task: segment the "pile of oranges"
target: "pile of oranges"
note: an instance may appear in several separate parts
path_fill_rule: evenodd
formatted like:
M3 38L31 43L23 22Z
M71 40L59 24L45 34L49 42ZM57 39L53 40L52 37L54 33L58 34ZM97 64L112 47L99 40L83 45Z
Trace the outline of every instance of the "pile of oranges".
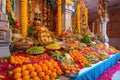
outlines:
M46 60L38 62L39 63L32 64L28 64L24 65L21 67L19 67L15 68L13 72L14 72L14 79L17 80L31 80L29 79L36 80L41 80L39 79L46 80L55 80L58 75L59 77L62 73L62 71L58 65L57 62L55 62L52 58L50 61Z
M65 65L67 64L62 64L62 68L64 69L65 73L70 74L70 73L75 74L79 72L80 70L80 69L77 64L71 64Z
M26 57L22 56L11 56L10 61L11 64L16 65L22 65L24 63L28 63L30 59Z
M88 66L86 65L90 65L89 64L87 60L81 53L77 51L72 51L74 52L69 52L70 56L75 60L73 61L78 61L81 65L83 67Z

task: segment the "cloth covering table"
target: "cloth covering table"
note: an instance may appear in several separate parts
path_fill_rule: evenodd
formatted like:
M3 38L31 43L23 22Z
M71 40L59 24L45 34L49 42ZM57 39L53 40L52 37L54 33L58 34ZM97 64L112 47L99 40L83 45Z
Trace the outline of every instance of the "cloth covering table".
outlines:
M112 55L107 59L103 61L99 61L98 63L94 64L90 67L85 68L81 69L81 70L78 74L78 76L74 78L70 78L70 80L97 80L97 79L104 71L112 66L117 62L120 57L120 52L114 55Z

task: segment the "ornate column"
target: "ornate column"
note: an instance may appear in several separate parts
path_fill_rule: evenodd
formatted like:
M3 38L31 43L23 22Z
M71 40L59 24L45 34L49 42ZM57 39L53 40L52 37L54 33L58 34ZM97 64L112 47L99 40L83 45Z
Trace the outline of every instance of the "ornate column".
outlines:
M1 0L2 2L2 11L5 15L6 13L6 0Z
M73 5L72 4L68 4L67 1L64 5L63 18L63 31L70 31L71 33L72 30L72 28L71 23L72 25L71 21L71 17L74 11Z
M10 28L9 29L9 24L8 20L7 16L8 17L6 13L6 2L8 1L4 0L0 0L0 8L1 14L0 19L1 17L0 24L0 38L1 36L0 43L0 58L3 58L11 56L9 48L12 37L12 32Z
M108 43L109 41L106 31L107 31L107 23L109 20L108 15L108 11L107 6L108 0L98 0L98 17L100 24L99 24L101 27L101 34L102 40L108 47L109 45Z
M103 18L103 20L101 24L102 26L102 35L104 42L107 46L109 46L108 41L109 43L109 39L107 35L107 22L110 20L107 18Z

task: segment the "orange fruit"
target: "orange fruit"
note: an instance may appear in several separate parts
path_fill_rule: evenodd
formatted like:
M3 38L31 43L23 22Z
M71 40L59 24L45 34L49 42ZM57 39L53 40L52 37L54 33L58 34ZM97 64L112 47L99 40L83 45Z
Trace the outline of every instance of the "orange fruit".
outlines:
M35 69L40 68L42 67L40 65L36 65L35 68Z
M37 67L36 70L38 73L42 71L42 69L39 65L38 69Z
M52 66L52 62L46 62L46 65L49 66L47 67Z
M15 69L14 68L14 73L16 73L21 72L21 68L19 67Z
M52 70L53 68L53 66L48 66L49 70Z
M54 60L52 59L50 59L50 62L54 62Z
M29 80L30 78L30 76L28 75L24 75L26 76L23 76L22 80Z
M42 67L43 72L44 71L47 71L49 69L47 68L49 67L46 66Z
M40 80L40 78L36 76L32 78L34 79L32 80Z
M40 72L39 75L39 77L44 77L45 75L45 73L44 72Z
M50 80L50 76L47 75L43 77L43 80Z
M25 70L28 68L26 67L28 66L24 65L21 67L23 72Z
M54 72L58 71L56 69L52 69L53 73Z
M29 75L29 71L28 70L24 70L22 73L22 76L27 75Z
M17 78L17 80L22 80L22 78Z
M22 65L24 63L21 61L19 61L19 64Z
M30 67L28 70L30 71L28 72L34 72L35 70L35 68L34 67Z
M56 72L52 72L51 74L51 78L56 78L57 76Z
M62 70L61 69L57 69L57 73L58 75L62 75Z
M36 63L32 65L35 67L37 67L39 65Z
M37 76L37 72L33 71L35 72L31 72L30 75L32 77L33 77Z
M27 64L28 69L29 68L33 67L33 65L31 64Z
M47 60L42 61L46 64L50 62Z
M15 73L14 78L15 79L21 78L21 73L19 72L17 73Z
M52 71L51 73L51 70L47 70L46 73L47 75L51 75Z
M59 69L61 68L58 66L54 68Z
M41 67L43 64L43 62L41 61L38 63Z
M57 62L54 62L52 63L53 67L57 67L58 66Z

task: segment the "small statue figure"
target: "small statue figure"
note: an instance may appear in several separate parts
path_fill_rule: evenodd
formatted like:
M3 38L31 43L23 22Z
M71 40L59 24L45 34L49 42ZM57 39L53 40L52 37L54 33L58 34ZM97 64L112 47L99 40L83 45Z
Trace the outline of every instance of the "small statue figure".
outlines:
M33 25L36 26L40 25L41 23L41 11L39 9L38 4L37 7L35 8L35 12L34 16L35 14L34 21Z

